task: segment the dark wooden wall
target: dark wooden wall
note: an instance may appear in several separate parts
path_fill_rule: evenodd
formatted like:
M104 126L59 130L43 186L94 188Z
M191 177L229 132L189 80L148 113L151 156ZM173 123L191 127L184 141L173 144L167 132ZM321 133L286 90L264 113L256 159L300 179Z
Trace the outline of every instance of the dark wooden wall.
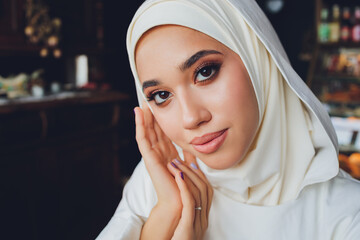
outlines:
M94 239L109 221L121 198L123 184L140 159L134 137L133 108L136 103L134 86L125 49L125 32L137 5L118 5L119 1L83 0L48 0L44 1L50 8L50 17L60 17L63 22L61 45L63 56L58 59L52 57L42 58L39 55L40 46L30 44L24 34L25 21L24 12L24 0L0 0L0 75L4 77L22 72L29 74L40 67L45 70L44 78L46 91L51 81L57 81L63 84L70 82L69 75L73 74L68 66L77 54L87 54L102 72L102 79L94 79L100 83L107 83L111 85L111 92L100 92L96 90L86 97L81 97L81 91L72 97L53 101L45 98L38 102L29 102L24 104L16 100L0 106L0 207L2 239ZM98 1L103 3L102 21L104 34L103 46L99 46L96 34L96 11L95 6Z

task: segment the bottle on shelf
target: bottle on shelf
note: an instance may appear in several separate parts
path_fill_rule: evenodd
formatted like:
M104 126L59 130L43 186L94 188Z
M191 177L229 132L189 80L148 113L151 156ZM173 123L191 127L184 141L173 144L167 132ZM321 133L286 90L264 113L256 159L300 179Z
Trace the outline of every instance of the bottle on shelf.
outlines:
M351 31L352 27L351 20L351 16L349 7L344 7L342 13L341 30L341 41L344 42L348 42L350 41L352 37L351 36Z
M352 29L352 41L355 42L360 42L360 8L358 5L355 9L355 14L354 12L355 17L355 21L354 25Z
M339 5L335 4L332 7L332 13L331 20L329 24L329 32L330 30L329 42L333 42L334 43L339 42L340 36L340 9Z
M329 12L327 8L323 8L321 11L321 21L318 28L318 37L319 42L323 43L327 43L329 41L330 31L329 24L328 20Z

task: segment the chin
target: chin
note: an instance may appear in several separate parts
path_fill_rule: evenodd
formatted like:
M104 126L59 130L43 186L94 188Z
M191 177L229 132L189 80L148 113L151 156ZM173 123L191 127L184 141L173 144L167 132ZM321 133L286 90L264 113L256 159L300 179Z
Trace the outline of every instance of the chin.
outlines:
M228 169L235 166L236 165L240 162L241 162L242 157L230 156L233 154L224 154L221 150L220 152L216 152L208 155L204 155L202 154L197 156L201 161L209 167L216 170L223 170Z

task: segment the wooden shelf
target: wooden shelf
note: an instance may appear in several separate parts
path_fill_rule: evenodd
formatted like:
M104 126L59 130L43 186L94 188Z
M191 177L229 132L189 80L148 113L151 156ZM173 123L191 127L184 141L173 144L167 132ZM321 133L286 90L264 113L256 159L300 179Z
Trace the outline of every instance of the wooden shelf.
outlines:
M22 98L11 100L7 100L0 101L0 114L4 114L12 112L21 111L43 110L55 107L70 105L79 104L83 104L100 103L120 101L129 99L129 95L119 92L62 92L64 93L55 94L46 96L39 98L32 97Z
M327 81L325 82L332 81L342 81L352 83L360 84L360 77L345 75L327 75L323 74L325 75L316 75L315 74L314 79L318 80Z
M325 50L339 49L342 48L359 48L360 50L360 42L358 43L352 42L348 42L344 43L342 42L339 42L335 43L318 43L319 47Z

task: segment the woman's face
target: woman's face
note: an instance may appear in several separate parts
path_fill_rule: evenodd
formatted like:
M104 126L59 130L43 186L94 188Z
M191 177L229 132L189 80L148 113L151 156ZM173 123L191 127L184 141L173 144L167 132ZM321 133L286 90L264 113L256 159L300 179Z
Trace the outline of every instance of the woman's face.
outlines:
M239 56L221 43L206 35L195 30L179 26L167 25L149 30L140 40L137 46L135 58L137 70L143 91L153 109L153 113L158 123L168 137L182 148L198 157L208 166L215 169L225 169L234 165L244 158L255 136L259 120L257 102L250 78Z

